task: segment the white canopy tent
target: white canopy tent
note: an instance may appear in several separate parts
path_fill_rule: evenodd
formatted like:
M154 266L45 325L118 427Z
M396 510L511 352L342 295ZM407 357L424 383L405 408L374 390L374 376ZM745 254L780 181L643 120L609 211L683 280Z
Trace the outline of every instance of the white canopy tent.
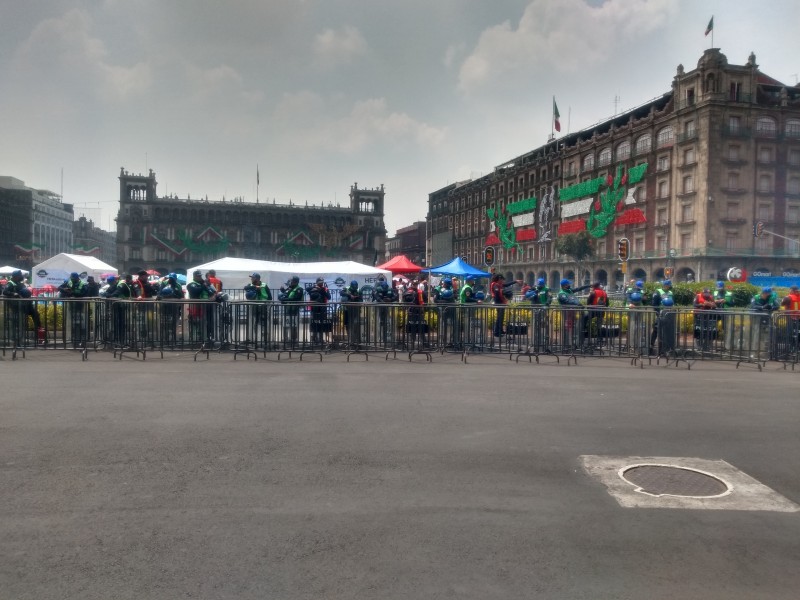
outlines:
M360 287L373 285L379 275L384 275L387 281L391 281L391 271L385 270L351 261L296 263L287 263L231 257L227 257L187 269L187 278L191 279L193 271L200 270L204 275L211 269L215 270L217 276L223 283L224 289L241 289L250 282L250 275L257 271L263 280L274 291L285 285L288 279L295 275L299 276L301 284L305 287L309 284L313 285L318 277L324 278L335 299L342 288L347 287L352 280L358 281Z
M9 266L2 266L0 269L0 276L9 276L16 270L20 270L23 275L27 276L30 272L24 269L18 269L17 267Z
M83 280L92 275L100 283L100 275L109 273L118 274L117 269L92 256L78 255L61 253L41 263L33 268L32 284L33 288L40 288L48 284L58 286L68 278L72 272L78 272Z

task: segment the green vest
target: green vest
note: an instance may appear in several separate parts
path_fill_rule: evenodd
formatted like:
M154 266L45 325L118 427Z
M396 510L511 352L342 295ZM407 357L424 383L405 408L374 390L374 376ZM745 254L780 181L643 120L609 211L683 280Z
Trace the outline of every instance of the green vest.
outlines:
M460 289L459 300L461 304L470 303L466 299L466 295L468 291L474 297L473 287L467 284L463 284L465 285Z

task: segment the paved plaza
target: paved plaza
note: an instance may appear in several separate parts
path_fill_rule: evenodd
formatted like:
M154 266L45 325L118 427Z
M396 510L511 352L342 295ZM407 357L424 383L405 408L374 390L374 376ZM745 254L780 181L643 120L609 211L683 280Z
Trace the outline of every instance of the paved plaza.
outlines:
M582 359L577 367L543 357L541 364L509 361L507 355L471 357L467 366L456 356L433 355L433 361L335 356L255 360L218 353L194 362L192 353L115 360L110 353L91 353L85 363L77 353L32 351L23 359L0 358L3 391L0 407L0 598L16 600L213 598L472 599L795 599L800 588L800 434L800 374L770 362L764 370L716 363L636 369L625 359ZM661 503L613 477L618 466L648 461L643 456L689 466L694 461L732 483L721 506L712 498ZM756 487L763 496L747 496Z

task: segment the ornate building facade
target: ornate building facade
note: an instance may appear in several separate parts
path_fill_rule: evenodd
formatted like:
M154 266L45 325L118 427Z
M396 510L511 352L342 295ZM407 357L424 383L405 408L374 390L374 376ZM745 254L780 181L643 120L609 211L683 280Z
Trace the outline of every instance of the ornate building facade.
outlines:
M752 53L745 65L730 65L719 49L708 49L691 72L679 65L669 93L593 127L561 137L496 167L491 175L451 185L429 195L429 265L459 255L480 266L484 246L494 246L498 272L530 282L542 276L554 287L563 276L581 283L595 279L613 286L628 277L656 280L671 270L678 281L722 278L730 267L744 268L750 274L795 275L800 269L800 86L787 86L761 72ZM583 231L590 235L595 253L579 274L570 258L557 254L555 240L561 235ZM617 243L623 237L630 241L628 275L623 275L617 256ZM759 221L767 233L755 239L752 228Z
M161 272L184 272L193 266L227 256L288 262L351 260L373 266L385 245L384 207L385 188L360 189L357 184L351 185L349 206L284 204L182 199L172 196L158 197L156 173L134 174L120 170L120 205L117 221L117 266L121 272L135 272L141 269L155 269Z

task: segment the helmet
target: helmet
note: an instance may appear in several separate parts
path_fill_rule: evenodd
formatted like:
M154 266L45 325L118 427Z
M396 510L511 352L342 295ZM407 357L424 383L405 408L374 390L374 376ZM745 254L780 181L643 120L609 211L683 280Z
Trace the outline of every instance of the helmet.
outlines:
M109 283L112 283L116 281L117 279L117 277L113 275L109 275L106 281Z
M163 297L169 297L173 296L174 292L174 289L170 286L166 286L160 290L159 294Z
M767 293L771 294L772 292L772 288L770 287L765 287L762 289L762 293Z
M537 285L545 285L545 280L544 278L541 278L537 279Z
M358 288L358 284L359 285L357 280L351 280L350 285L351 288Z
M445 278L442 280L443 284L452 284L452 279L448 277L449 278Z
M449 299L453 297L453 290L451 289L446 289L441 292L441 296L446 299Z
M245 298L248 300L252 300L256 299L257 295L257 291L253 289L249 289L245 291Z
M663 281L663 285L666 286L671 286L672 284L671 280L667 279Z
M176 273L172 272L168 274L167 278L170 279L176 279L177 281L177 277Z
M639 288L643 288L644 287L644 283L642 280L638 280L635 284L635 287Z
M320 277L319 276L316 280L316 283L319 284L324 284L324 278Z
M719 288L724 288L725 284L723 280L722 282L721 280L716 282L716 287Z
M667 298L663 298L662 303L663 306L670 307L674 305L674 301L672 297L665 297Z
M534 290L529 290L525 293L525 297L527 300L531 300L537 297L537 292Z
M290 279L291 284L295 285L299 283L300 279L299 276L295 275L293 277L292 275L291 281Z
M379 275L377 279L380 283L381 282L385 281L385 276L383 275Z
M475 293L475 297L477 300L481 300L485 299L485 295L484 292L480 291L479 291Z
M79 279L80 277L79 273L75 272L73 272L70 274L70 278L73 279Z
M194 271L193 272L193 276L201 276L202 278L202 271L200 270L196 270Z
M473 281L477 281L476 280L475 276L471 275L467 275L465 280L469 282L470 281L475 282Z
M250 277L256 279L260 279L260 274L256 272L253 272Z
M30 298L32 294L30 288L25 287L20 289L19 288L19 293L20 297L26 298Z
M638 302L642 301L642 294L638 292L635 292L631 293L630 298L631 302Z
M19 270L14 270L11 275L12 278L17 277L22 277L22 271L18 269Z
M560 281L560 285L563 286L567 286L571 284L570 280L565 278Z

